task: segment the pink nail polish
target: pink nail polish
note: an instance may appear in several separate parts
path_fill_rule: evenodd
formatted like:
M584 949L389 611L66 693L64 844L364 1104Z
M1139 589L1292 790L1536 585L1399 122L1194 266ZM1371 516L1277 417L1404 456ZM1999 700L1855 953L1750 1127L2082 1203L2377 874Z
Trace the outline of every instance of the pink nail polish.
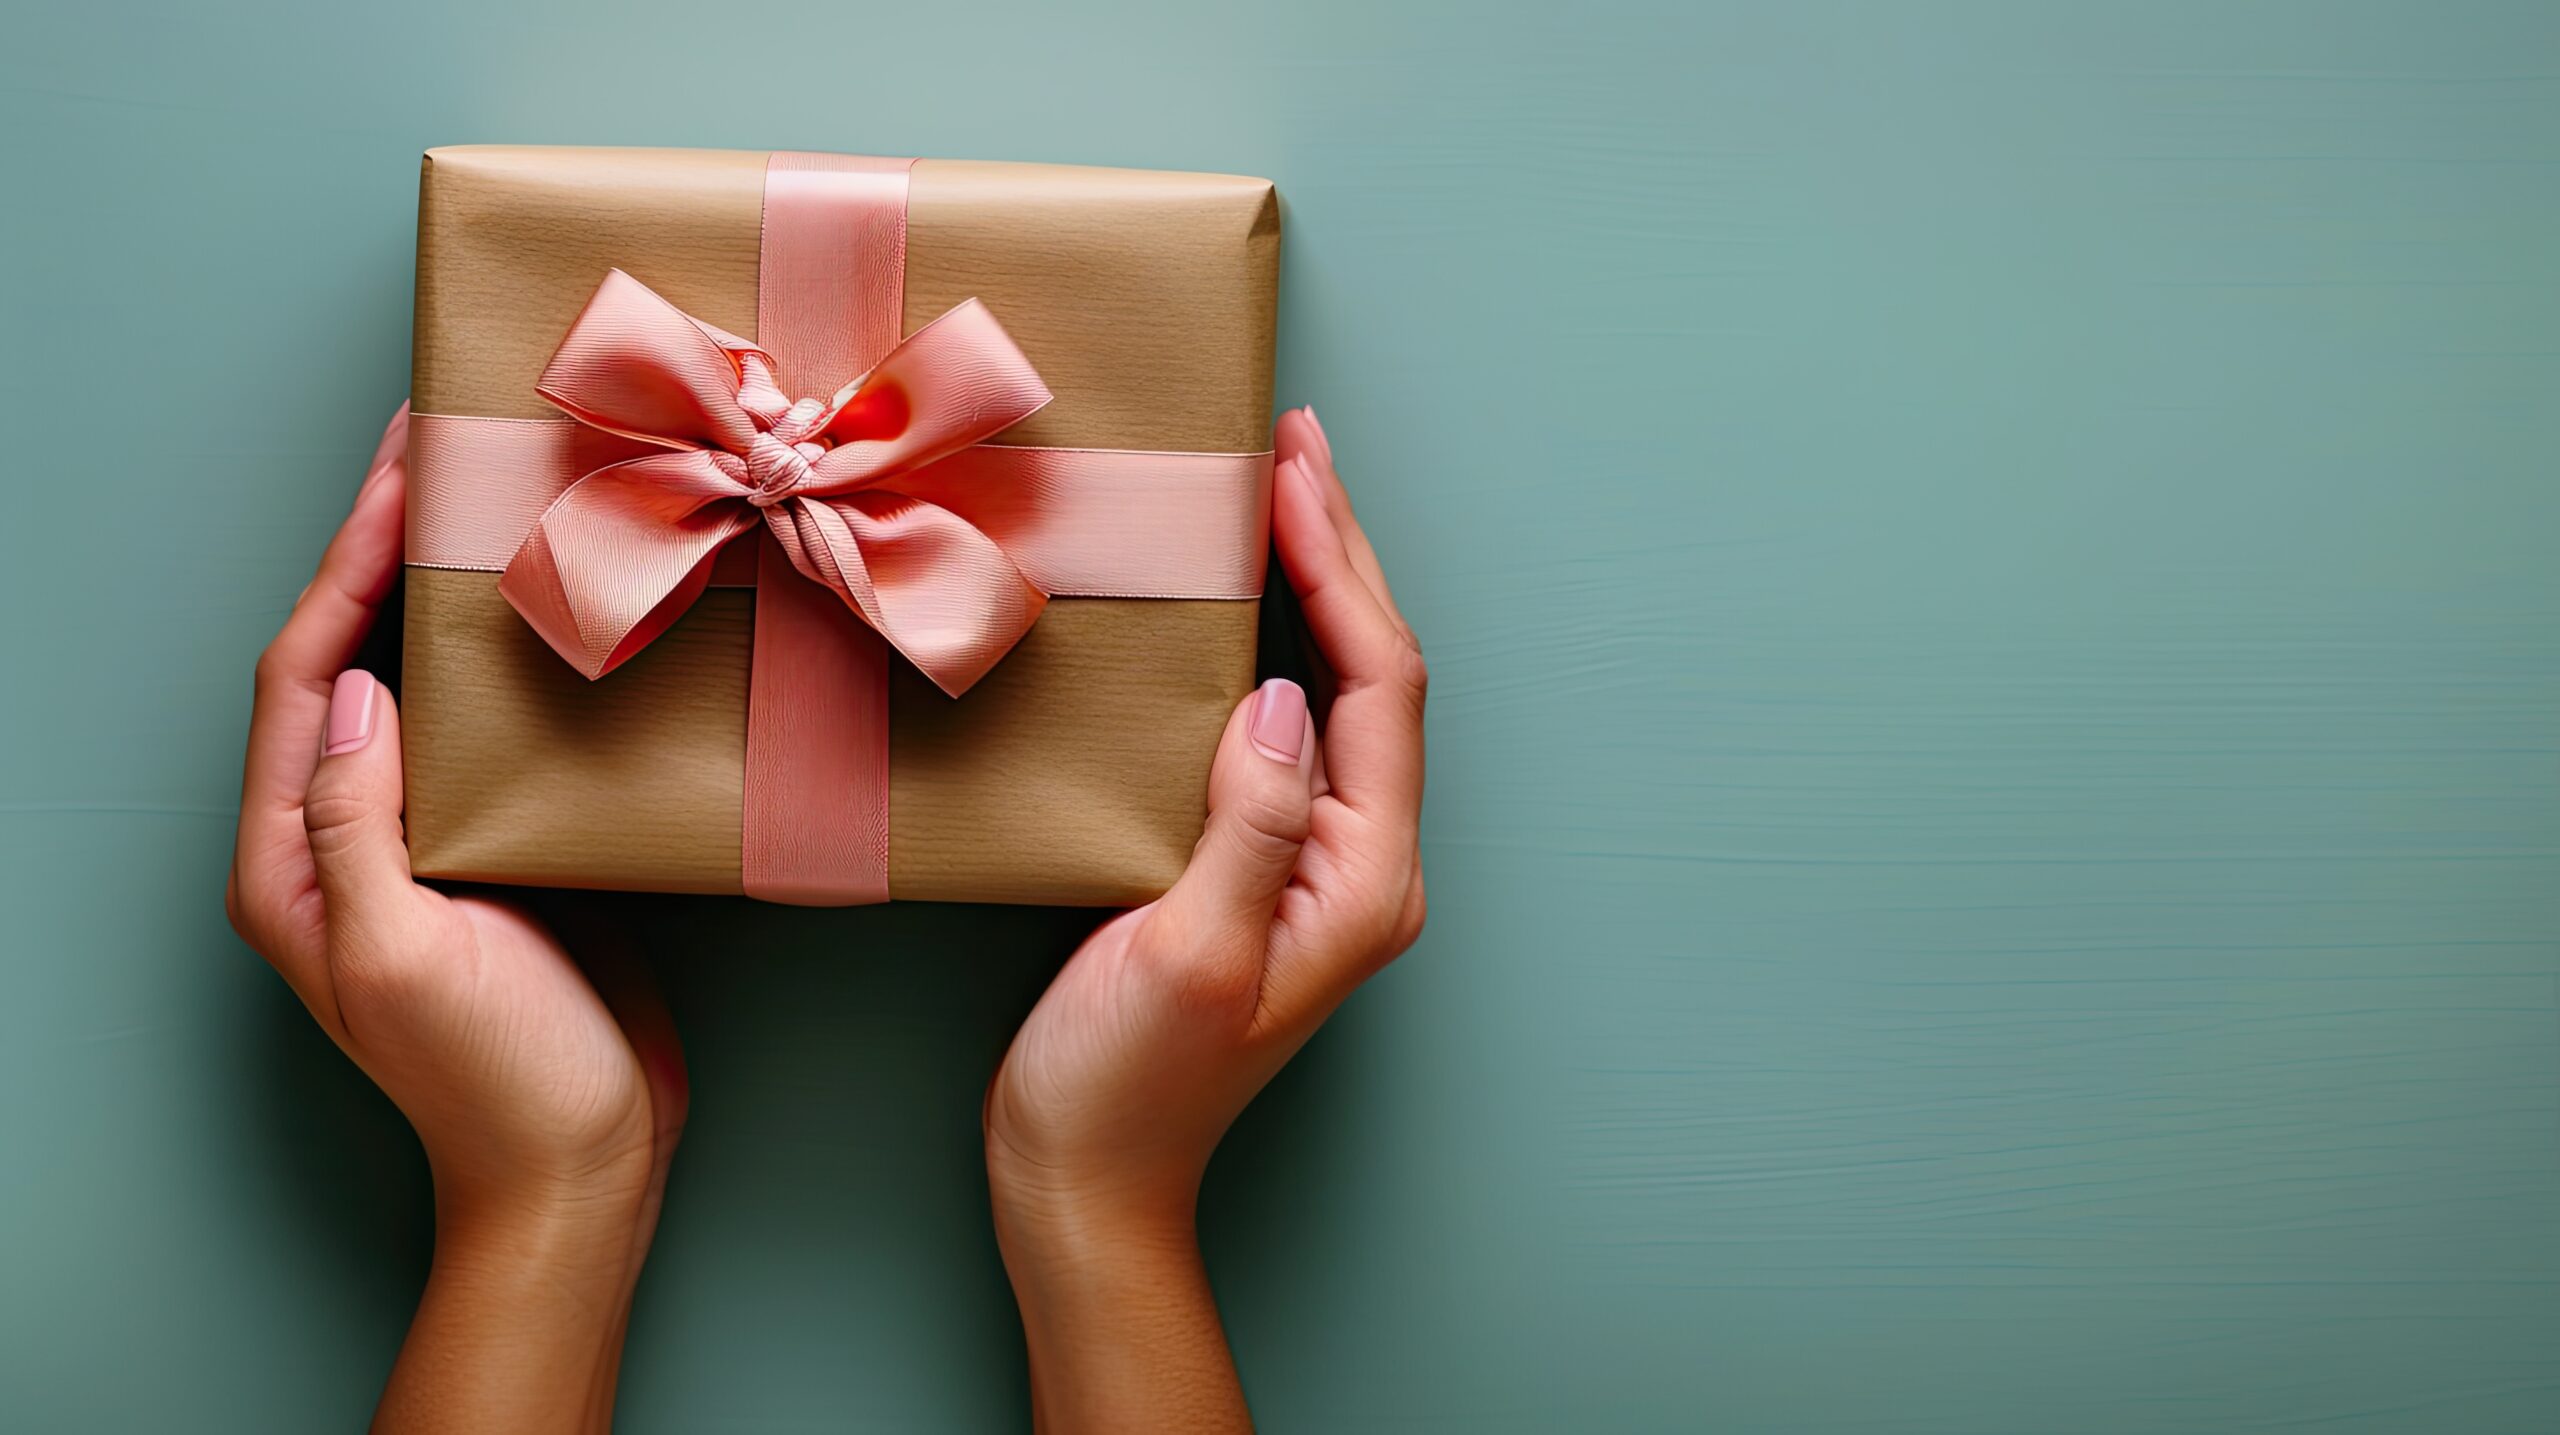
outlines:
M323 754L328 757L360 750L372 736L378 682L368 673L354 668L340 674L333 687L325 728Z
M1306 694L1296 682L1274 677L1261 686L1248 722L1248 738L1255 749L1269 759L1293 766L1300 761L1304 744L1307 712Z
M1335 463L1328 438L1313 408L1310 404L1302 410L1317 441L1317 445L1322 458L1329 466Z

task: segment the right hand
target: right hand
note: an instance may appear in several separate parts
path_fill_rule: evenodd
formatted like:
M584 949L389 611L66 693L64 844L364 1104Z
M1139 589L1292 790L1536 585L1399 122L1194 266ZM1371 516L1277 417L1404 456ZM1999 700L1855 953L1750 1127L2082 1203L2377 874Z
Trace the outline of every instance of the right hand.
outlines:
M989 1169L1001 1205L1024 1211L1087 1200L1187 1217L1210 1152L1241 1109L1346 997L1418 937L1426 911L1417 834L1423 785L1426 670L1418 644L1399 612L1311 410L1294 410L1280 418L1273 523L1280 559L1339 689L1321 733L1297 684L1268 681L1233 713L1209 777L1209 818L1187 871L1163 898L1106 924L1069 960L1017 1035L993 1083L986 1109Z
M1199 1183L1213 1150L1238 1114L1353 990L1416 940L1426 913L1417 834L1423 783L1425 669L1310 411L1296 410L1280 420L1273 525L1282 564L1340 687L1320 732L1297 685L1274 678L1233 713L1209 777L1209 817L1188 869L1165 897L1103 925L1066 963L1007 1050L984 1105L986 1153L1000 1247L1017 1295L1031 1356L1036 1428L1051 1432L1136 1429L1247 1430L1250 1424L1195 1243L1194 1218Z

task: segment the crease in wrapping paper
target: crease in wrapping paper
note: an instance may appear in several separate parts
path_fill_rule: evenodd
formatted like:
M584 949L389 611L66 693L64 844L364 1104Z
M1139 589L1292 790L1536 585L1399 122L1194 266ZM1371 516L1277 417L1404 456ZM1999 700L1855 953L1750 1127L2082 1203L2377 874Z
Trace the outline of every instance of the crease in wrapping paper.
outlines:
M719 892L738 891L738 810L754 593L720 588L623 670L590 685L549 652L495 592L495 573L411 568L404 701L413 861L420 874L571 886ZM1056 599L1020 647L959 702L899 665L891 678L891 897L1123 905L1156 896L1179 872L1199 831L1207 767L1229 712L1252 684L1257 605L1244 601ZM1267 182L1218 176L919 161L908 216L907 330L973 295L993 307L1060 399L998 440L1012 447L1171 450L1250 456L1267 449L1278 207ZM763 153L477 148L431 153L422 186L415 408L419 413L555 421L531 382L604 269L618 265L708 323L754 332ZM752 566L723 561L725 581L752 581ZM460 500L420 488L412 509Z

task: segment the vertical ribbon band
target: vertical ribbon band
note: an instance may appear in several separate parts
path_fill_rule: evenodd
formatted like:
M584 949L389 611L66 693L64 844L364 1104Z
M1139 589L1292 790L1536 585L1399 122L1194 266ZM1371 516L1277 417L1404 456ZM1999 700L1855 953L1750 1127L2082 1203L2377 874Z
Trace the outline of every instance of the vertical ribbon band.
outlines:
M741 878L747 895L799 905L848 905L887 901L889 824L888 648L883 637L826 589L801 581L771 534L758 535L758 572L742 802ZM768 160L764 195L756 338L802 393L828 393L859 377L897 346L903 329L906 210L912 160L775 151Z

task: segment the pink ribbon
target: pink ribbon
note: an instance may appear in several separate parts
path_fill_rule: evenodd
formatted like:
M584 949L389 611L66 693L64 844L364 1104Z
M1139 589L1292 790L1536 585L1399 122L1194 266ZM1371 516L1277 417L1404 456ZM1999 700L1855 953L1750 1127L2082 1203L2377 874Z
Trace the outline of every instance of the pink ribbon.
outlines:
M1272 473L1271 454L1048 448L982 443L897 478L898 490L950 510L995 541L1029 581L1050 596L1241 600L1260 596L1269 550L1266 518ZM656 448L563 419L512 419L415 414L410 433L412 512L406 562L418 566L497 573L505 568L543 513L584 474ZM715 560L710 587L755 587L757 542L732 541Z
M985 307L967 300L901 341L908 161L781 152L768 160L756 343L691 318L621 270L607 274L536 385L570 421L413 416L410 563L503 571L498 589L560 656L592 680L610 672L667 630L711 584L752 581L758 589L742 801L741 882L749 896L803 904L873 903L888 898L888 645L951 696L961 695L1021 640L1051 595L1248 599L1262 590L1272 456L1017 448L982 443L1049 402L1049 390Z
M685 314L618 269L599 286L542 375L537 392L581 423L664 449L590 471L544 511L506 569L499 590L556 651L590 679L611 671L669 627L705 588L719 548L761 522L798 574L831 590L949 695L973 685L1030 628L1046 598L985 534L945 508L896 490L895 479L1006 429L1050 400L1036 373L982 304L968 300L909 337L868 372L825 399L786 399L770 354Z

